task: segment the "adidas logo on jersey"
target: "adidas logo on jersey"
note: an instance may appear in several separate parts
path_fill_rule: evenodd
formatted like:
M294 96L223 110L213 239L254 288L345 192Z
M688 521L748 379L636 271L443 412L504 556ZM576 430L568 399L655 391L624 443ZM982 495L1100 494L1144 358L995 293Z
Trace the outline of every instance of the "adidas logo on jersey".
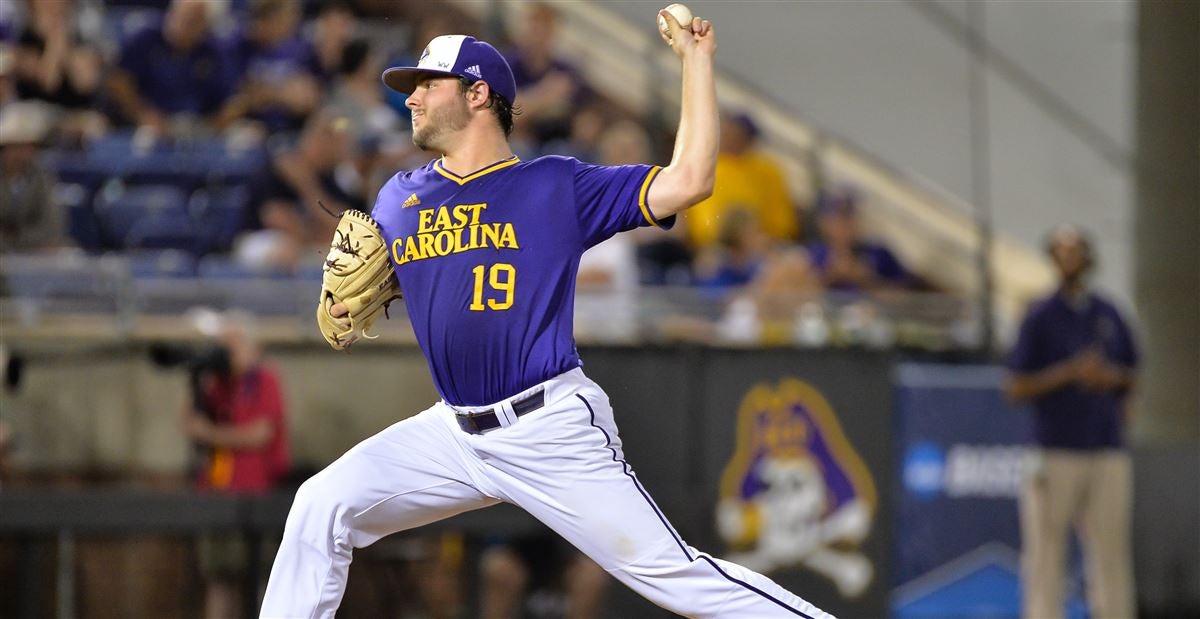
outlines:
M481 71L479 65L472 65L463 71L479 79L483 79L481 77Z
M405 208L417 205L419 205L421 202L417 195L413 193L403 202L402 208Z

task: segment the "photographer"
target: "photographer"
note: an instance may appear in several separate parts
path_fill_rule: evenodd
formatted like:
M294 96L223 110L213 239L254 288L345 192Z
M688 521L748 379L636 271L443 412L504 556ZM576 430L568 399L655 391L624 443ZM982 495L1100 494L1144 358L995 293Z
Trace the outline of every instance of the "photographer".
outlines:
M233 493L267 493L286 475L288 467L288 448L284 406L278 374L264 361L248 315L226 314L215 326L219 346L215 353L202 356L192 367L195 390L193 401L184 411L182 428L203 454L196 478L197 486L202 490ZM206 580L205 613L209 618L234 616L240 611L237 580L244 570L258 567L245 565L246 549L239 537L212 535L201 539L199 550L202 572Z

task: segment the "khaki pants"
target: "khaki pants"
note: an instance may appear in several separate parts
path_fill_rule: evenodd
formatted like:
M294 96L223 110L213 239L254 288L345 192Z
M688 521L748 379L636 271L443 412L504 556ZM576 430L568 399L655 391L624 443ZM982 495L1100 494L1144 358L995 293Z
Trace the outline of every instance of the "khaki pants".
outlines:
M1073 526L1082 542L1088 588L1087 596L1092 619L1131 619L1135 616L1133 590L1132 559L1129 541L1131 522L1132 466L1130 454L1121 450L1081 451L1047 449L1033 451L1021 500L1020 514L1023 541L1022 564L1024 592L1023 615L1024 619L1056 619L1064 616L1064 579L1069 533Z

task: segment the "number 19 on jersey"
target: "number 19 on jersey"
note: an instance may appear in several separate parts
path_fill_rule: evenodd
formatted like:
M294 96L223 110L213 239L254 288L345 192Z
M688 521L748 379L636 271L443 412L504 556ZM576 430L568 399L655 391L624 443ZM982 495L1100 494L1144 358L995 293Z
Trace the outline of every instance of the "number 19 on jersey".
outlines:
M488 309L500 311L509 309L512 305L515 286L516 270L513 265L505 263L496 263L489 268L485 265L478 265L471 270L474 275L474 284L472 302L468 308L472 311L484 311ZM485 279L493 294L489 294L485 304Z

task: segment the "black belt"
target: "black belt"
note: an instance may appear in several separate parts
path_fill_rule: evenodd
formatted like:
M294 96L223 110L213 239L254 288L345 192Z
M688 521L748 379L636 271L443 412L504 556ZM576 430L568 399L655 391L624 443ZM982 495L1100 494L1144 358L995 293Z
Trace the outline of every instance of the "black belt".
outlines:
M496 410L491 410L473 413L456 412L456 420L463 431L472 434L482 434L501 426ZM544 390L540 390L530 395L516 400L511 403L515 416L519 417L544 407Z

